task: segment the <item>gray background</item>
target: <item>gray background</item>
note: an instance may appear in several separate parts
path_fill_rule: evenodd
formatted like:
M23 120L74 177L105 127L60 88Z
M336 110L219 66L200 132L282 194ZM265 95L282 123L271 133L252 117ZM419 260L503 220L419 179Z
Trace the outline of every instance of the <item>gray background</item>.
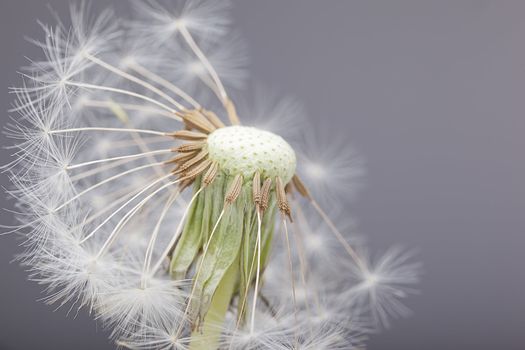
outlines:
M351 207L375 250L397 243L418 248L426 268L420 296L413 297L409 303L415 314L411 318L395 322L393 328L373 338L369 349L524 349L525 275L523 268L525 237L525 164L523 156L525 121L525 1L420 1L237 0L234 12L236 23L249 43L253 77L268 85L276 85L303 100L311 118L319 118L348 136L348 140L367 158L366 188ZM17 265L8 263L18 246L14 237L1 237L0 245L0 350L53 349L112 349L104 333L84 314L69 318L36 300L41 297L40 287L26 280L26 275ZM19 82L15 71L34 50L22 36L40 34L35 18L49 20L46 2L65 14L68 2L33 0L3 1L0 6L1 66L2 81L1 110L7 111L10 99L6 86ZM1 223L10 223L9 214L2 213ZM124 11L127 1L114 1Z

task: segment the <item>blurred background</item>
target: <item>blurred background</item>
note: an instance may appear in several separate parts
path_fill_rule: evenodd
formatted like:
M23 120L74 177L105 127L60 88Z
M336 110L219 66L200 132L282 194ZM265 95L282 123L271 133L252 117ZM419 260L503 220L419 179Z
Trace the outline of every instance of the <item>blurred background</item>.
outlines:
M367 174L364 188L348 209L358 220L360 233L369 240L372 251L380 251L395 243L417 249L425 268L420 294L409 299L408 305L414 312L413 316L393 323L393 327L373 337L369 343L370 350L495 349L517 350L525 347L525 274L524 270L525 230L525 116L525 2L476 0L404 1L237 0L233 9L234 22L249 43L252 79L296 97L304 103L308 118L322 122L324 128L343 135L366 160ZM26 273L15 263L10 263L20 244L14 236L0 237L0 350L55 349L114 349L104 332L85 313L65 315L67 310L55 311L38 300L43 296L40 286L26 280ZM0 5L1 71L3 91L0 95L3 124L12 98L6 88L20 83L16 70L25 63L24 55L35 57L39 51L24 40L24 36L37 37L41 35L37 21L53 22L47 4L66 17L68 10L68 0L3 0ZM129 2L113 0L113 5L121 11L128 11ZM9 212L1 212L1 224L12 223ZM91 0L95 7L104 7L108 0ZM13 205L2 197L1 207ZM2 150L2 164L9 152Z

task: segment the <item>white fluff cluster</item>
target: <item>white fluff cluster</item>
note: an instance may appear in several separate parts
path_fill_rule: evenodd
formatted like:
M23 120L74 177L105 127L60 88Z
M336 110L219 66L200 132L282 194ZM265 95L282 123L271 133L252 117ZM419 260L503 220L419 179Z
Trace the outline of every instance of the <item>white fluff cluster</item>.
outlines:
M14 140L12 161L4 167L14 186L9 192L17 201L16 219L21 223L10 231L23 234L25 251L19 258L29 270L32 278L46 287L48 302L73 308L85 307L110 328L118 345L133 349L192 349L185 311L192 281L171 279L167 271L169 249L186 216L191 195L179 192L166 161L176 143L168 134L182 128L177 112L189 108L213 110L224 120L225 112L221 112L226 89L241 87L245 76L246 57L243 44L230 27L229 1L186 0L173 2L134 1L135 17L123 18L109 10L91 16L88 5L71 6L71 23L60 22L53 26L43 25L44 40L33 42L43 49L44 57L23 68L23 85L12 90L17 96L6 134ZM410 286L417 282L419 265L407 262L407 254L400 250L391 250L377 260L369 260L361 249L349 248L362 245L349 232L338 230L327 214L345 204L333 201L330 195L351 187L351 181L361 174L361 168L345 150L334 146L331 138L320 140L310 137L292 144L296 149L317 150L319 154L298 156L299 171L314 196L329 194L318 203L329 204L323 211L315 201L313 207L298 197L292 203L294 222L289 225L290 237L278 233L262 280L261 299L254 308L253 323L238 323L233 304L226 323L216 325L222 333L220 349L362 349L366 334L388 323L389 318L407 312L399 301L412 292ZM253 110L239 108L241 119L250 117L277 133L288 135L291 117L301 118L302 111L293 103L276 101L269 105L259 98Z

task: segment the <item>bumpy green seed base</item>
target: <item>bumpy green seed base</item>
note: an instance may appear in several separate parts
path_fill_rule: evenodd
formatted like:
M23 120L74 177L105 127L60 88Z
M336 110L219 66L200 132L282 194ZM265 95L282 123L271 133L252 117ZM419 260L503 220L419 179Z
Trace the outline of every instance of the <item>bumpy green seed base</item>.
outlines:
M208 150L210 159L217 161L222 171L232 175L241 174L247 179L252 178L256 171L260 172L263 178L267 177L274 178L278 176L286 183L290 181L295 171L296 165L296 157L295 153L288 143L279 136L270 132L251 127L241 126L231 126L218 129L209 135L208 140Z

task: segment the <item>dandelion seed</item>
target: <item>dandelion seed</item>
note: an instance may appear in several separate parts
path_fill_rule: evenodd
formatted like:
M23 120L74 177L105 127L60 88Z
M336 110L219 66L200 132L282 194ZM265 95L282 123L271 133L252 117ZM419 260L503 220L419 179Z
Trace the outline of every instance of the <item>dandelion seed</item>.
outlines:
M45 40L32 42L42 49L45 59L32 61L24 68L21 87L12 89L16 98L5 134L14 140L12 160L1 169L11 177L13 187L7 193L17 199L17 210L12 213L20 223L6 230L24 235L24 251L18 258L29 269L31 278L45 286L48 302L75 312L85 307L107 326L117 346L132 349L298 349L357 349L371 329L370 320L387 326L389 319L407 311L399 301L412 292L411 285L418 281L418 269L401 250L392 250L377 261L371 260L333 220L345 206L332 195L348 186L347 181L361 175L360 164L347 160L348 153L332 140L308 139L310 146L292 145L278 134L287 136L303 113L296 103L260 99L253 107L236 108L239 97L229 89L241 87L246 57L237 35L230 30L226 1L187 0L179 2L134 1L135 18L119 18L109 10L92 17L86 4L71 7L72 29L59 20L56 26L43 25ZM295 152L302 148L318 151L317 157Z

